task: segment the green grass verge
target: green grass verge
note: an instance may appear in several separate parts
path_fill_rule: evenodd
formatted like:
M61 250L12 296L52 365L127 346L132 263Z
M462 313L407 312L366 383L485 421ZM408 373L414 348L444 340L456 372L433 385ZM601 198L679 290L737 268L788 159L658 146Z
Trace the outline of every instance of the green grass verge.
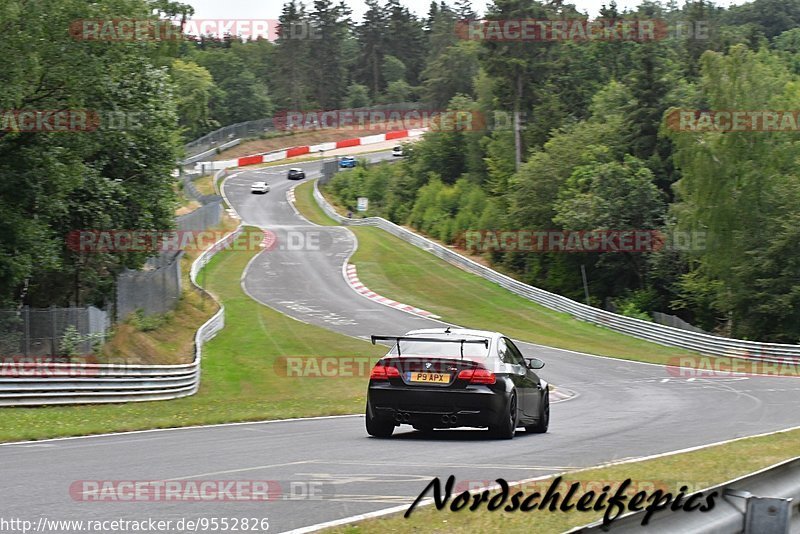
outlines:
M415 306L437 314L447 321L467 327L501 331L518 339L549 346L614 357L656 363L666 363L680 356L687 355L687 351L663 346L620 334L573 318L569 315L551 310L516 295L480 277L458 269L445 261L377 228L371 227L349 227L358 237L358 248L351 260L357 267L360 280L373 291L386 297ZM314 223L330 225L334 223L319 207L313 198L311 182L296 188L297 209Z
M676 494L683 485L688 486L687 495L703 489L772 465L791 457L800 455L800 431L795 430L769 436L750 438L686 453L651 460L577 472L565 475L559 489L562 496L573 482L581 482L573 503L583 494L591 490L600 493L604 485L610 485L612 495L625 479L632 479L631 489L625 493L629 498L638 491L647 491L649 496L658 489ZM355 525L338 527L325 532L376 534L390 532L437 532L460 533L489 532L534 532L542 534L558 533L602 518L603 512L591 512L535 510L528 512L487 511L484 504L476 513L465 509L454 513L448 508L439 510L432 506L417 508L407 520L401 514L362 522ZM517 488L529 495L537 491L541 494L551 485L551 479L527 484ZM420 492L426 486L420 483Z
M217 171L211 171L210 173L200 178L196 179L193 183L197 190L203 195L211 195L215 194L213 180L214 175Z
M313 223L325 226L335 226L339 224L328 216L317 203L313 197L314 181L308 181L298 185L295 189L295 196L296 200L295 205L301 214Z
M206 287L222 300L226 308L226 327L206 345L203 356L201 388L197 395L179 400L110 405L16 408L0 408L0 442L122 431L256 420L354 413L361 412L365 404L366 378L344 378L286 377L276 370L276 359L281 356L354 356L369 357L376 361L384 352L383 348L294 320L254 301L241 290L240 277L253 252L227 251L217 255L204 270L201 279Z
M468 327L500 331L518 339L545 345L595 354L658 363L664 363L677 356L686 355L688 351L662 346L620 334L573 318L569 315L551 310L516 295L478 276L466 272L375 227L350 227L358 239L358 249L351 261L357 265L360 280L373 291L389 298L419 307L441 316L444 320Z

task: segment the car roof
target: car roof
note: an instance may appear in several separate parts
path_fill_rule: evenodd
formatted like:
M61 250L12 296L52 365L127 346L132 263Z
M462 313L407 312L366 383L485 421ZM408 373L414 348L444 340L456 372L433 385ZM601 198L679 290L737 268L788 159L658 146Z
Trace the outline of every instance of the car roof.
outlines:
M349 160L350 159L356 159L352 156L344 156L342 157L343 161L345 159Z
M258 185L265 184L266 186L267 182L265 181L256 181L255 183L254 181L252 185Z
M301 172L304 171L300 168L290 168L289 170L290 172L294 171L297 172Z

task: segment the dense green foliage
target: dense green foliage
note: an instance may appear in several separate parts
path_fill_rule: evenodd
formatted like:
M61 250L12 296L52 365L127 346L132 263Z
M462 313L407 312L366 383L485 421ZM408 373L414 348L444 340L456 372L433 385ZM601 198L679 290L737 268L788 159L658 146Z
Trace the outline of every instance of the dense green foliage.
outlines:
M279 20L278 37L275 42L259 39L244 41L229 36L221 39L211 36L187 40L178 47L179 58L171 66L181 99L181 121L186 139L193 139L222 125L268 117L278 110L328 110L424 100L436 109L442 108L458 93L475 94L474 78L478 74L480 47L477 43L459 40L454 29L458 18L474 18L475 14L461 1L452 8L444 3L432 3L429 16L423 19L413 13L398 0L368 0L364 20L354 23L350 8L340 0L289 0L284 5ZM206 113L199 112L206 105Z
M179 150L175 90L163 61L169 48L152 42L85 41L73 38L68 31L74 20L107 17L109 11L131 18L154 17L153 10L165 3L140 0L87 3L80 0L43 0L35 2L8 0L0 3L0 25L4 30L0 45L3 67L0 71L0 110L34 110L90 110L100 119L96 129L48 133L24 131L3 125L0 135L0 306L23 303L35 306L102 303L111 293L115 273L123 267L139 267L147 254L75 253L66 246L66 238L73 229L166 229L174 224L175 201L171 174Z
M583 301L582 266L587 271L591 303L637 317L648 317L651 310L675 314L706 329L735 337L796 344L800 339L800 246L797 222L800 218L800 149L795 132L677 132L671 113L677 110L796 110L800 104L800 28L800 2L757 1L725 10L704 2L676 6L645 2L635 11L619 13L613 3L602 14L608 17L663 18L673 27L698 21L708 29L708 38L690 39L672 32L665 39L645 42L491 42L431 42L435 52L423 72L434 73L423 85L423 97L459 110L472 109L491 115L497 110L523 113L520 162L516 164L514 128L429 133L409 150L404 161L339 174L327 188L349 207L359 195L369 197L371 213L415 228L445 242L473 250L528 283ZM526 231L654 230L664 243L651 252L533 252L509 246L476 247L475 231ZM487 18L569 18L578 16L571 6L518 0L495 0L488 10ZM449 81L440 62L446 60L463 78ZM479 59L477 65L461 66L466 57Z
M591 303L641 317L654 310L677 314L701 327L737 337L796 343L800 338L800 294L798 234L800 183L795 167L800 155L794 132L676 132L667 118L677 109L792 110L800 103L800 0L760 0L724 9L703 0L684 4L644 1L637 9L620 12L613 2L601 9L601 18L664 19L671 32L657 41L472 41L458 38L457 21L476 18L468 1L432 2L426 17L415 15L398 0L367 0L364 18L356 23L342 0L287 0L282 9L277 41L206 36L170 41L84 41L69 35L70 23L82 19L156 18L184 21L194 13L189 5L167 0L40 1L0 1L0 23L4 27L1 109L86 109L137 113L143 125L74 134L26 133L0 129L0 305L99 304L111 296L114 276L123 267L140 267L147 254L76 254L64 245L66 236L75 229L167 229L173 222L175 202L171 168L179 153L179 143L231 123L267 117L281 110L319 110L413 101L434 109L472 110L487 117L489 128L430 133L399 163L343 172L329 187L346 205L354 207L357 196L369 196L371 211L449 242L484 253L489 261L527 282L583 301L582 267L587 271ZM480 251L469 237L471 230L577 231L654 230L666 236L665 246L654 252L534 252L497 247ZM487 6L485 19L585 19L572 4L526 0L495 0ZM321 38L298 38L289 30L298 26Z

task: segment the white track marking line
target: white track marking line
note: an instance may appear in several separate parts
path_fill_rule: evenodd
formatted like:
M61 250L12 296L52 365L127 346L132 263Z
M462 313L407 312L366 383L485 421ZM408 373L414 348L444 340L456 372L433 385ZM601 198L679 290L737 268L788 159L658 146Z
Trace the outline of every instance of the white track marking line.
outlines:
M203 477L232 474L237 473L261 470L269 469L278 467L282 467L305 464L312 462L311 460L302 460L304 461L299 461L265 465L234 469L211 472L194 475L187 475L187 476L164 479L164 481L175 481L195 479Z
M271 420L251 421L231 423L225 423L179 427L150 429L121 432L116 432L97 434L78 436L72 436L39 440L31 440L14 442L0 443L0 448L4 447L19 446L57 442L71 440L126 436L145 433L160 432L182 431L226 427L246 426L253 425L283 423L345 418L364 417L364 414L345 414L343 415L321 416L298 418L276 419ZM114 441L115 444L124 443L130 440Z
M425 468L432 467L433 468L442 467L458 469L464 468L471 469L501 469L524 470L542 470L559 471L579 469L581 467L573 466L522 466L497 464L493 465L475 464L457 464L435 463L418 463L402 462L402 466L425 467ZM396 467L396 464L389 463L357 461L337 460L333 461L315 460L311 460L310 463L322 465L357 465L381 467Z
M517 481L513 481L513 485L522 485L541 480L546 480L559 476L631 463L635 463L694 451L747 439L774 435L800 429L800 425L781 430L727 440L663 453L640 457L629 458L579 469ZM394 507L317 524L288 531L284 531L285 534L302 534L314 532L327 528L355 523L369 519L372 519L407 511L406 504ZM494 485L469 491L474 494L483 492L481 491L496 489L498 485ZM434 502L432 497L419 502L418 507L430 506Z
M188 480L211 476L232 474L237 473L268 469L278 467L282 467L307 463L307 461L299 461L297 462L291 462L243 468L204 473L196 475L188 475L188 476L159 479L158 482L170 482ZM80 493L82 494L93 494L97 492L97 490L87 490Z

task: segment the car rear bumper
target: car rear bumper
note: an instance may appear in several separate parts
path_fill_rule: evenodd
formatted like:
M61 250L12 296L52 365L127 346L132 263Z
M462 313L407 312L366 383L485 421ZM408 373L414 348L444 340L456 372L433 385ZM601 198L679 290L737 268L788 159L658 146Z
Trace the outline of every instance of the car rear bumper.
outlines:
M396 422L441 428L465 426L482 427L496 424L504 418L507 408L507 400L502 391L495 391L486 387L472 386L467 389L455 391L441 388L425 388L421 387L405 388L370 387L368 392L369 404L373 411L373 416L384 419L391 419Z

